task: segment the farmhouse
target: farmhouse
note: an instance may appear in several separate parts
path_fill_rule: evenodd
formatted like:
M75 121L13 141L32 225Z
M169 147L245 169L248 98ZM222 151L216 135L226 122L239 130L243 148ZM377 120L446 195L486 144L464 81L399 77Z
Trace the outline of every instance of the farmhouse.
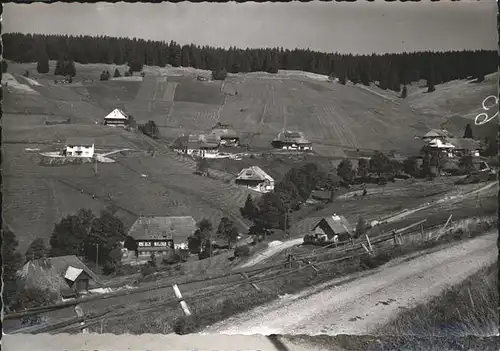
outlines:
M63 156L82 157L93 157L94 153L94 140L90 138L76 137L71 137L66 140L65 148L63 151Z
M219 150L220 142L217 138L212 135L205 136L207 135L199 134L201 135L193 135L181 136L175 140L172 146L175 151L192 156L195 156L205 158L214 158L218 156Z
M278 134L276 139L272 141L273 147L281 149L290 150L296 150L305 151L312 150L312 143L307 140L303 132L297 131L283 131Z
M76 297L76 296L88 293L89 287L97 285L102 287L102 284L97 276L79 259L74 255L62 256L38 259L29 261L18 271L17 275L23 282L27 288L37 288L43 290L48 290L62 298Z
M235 183L239 185L243 185L255 191L266 193L274 190L274 179L265 172L258 166L252 166L241 171L236 178Z
M465 156L474 156L479 157L480 153L481 145L479 141L473 139L465 138L451 138L447 140L450 144L454 146L453 151L454 156L458 157Z
M188 237L192 235L196 229L196 223L193 217L189 216L175 217L164 217L140 216L129 230L128 235L136 241L137 245L136 257L148 257L153 253L159 256L166 255L171 249L187 248Z
M236 131L231 125L227 124L221 124L219 121L212 129L210 135L214 136L216 139L220 140L220 146L238 146L240 141L239 135Z
M119 109L114 109L112 112L107 115L104 119L104 124L110 126L115 127L117 126L121 127L125 127L129 119L129 116L121 110Z
M318 239L322 239L325 241L345 241L351 238L354 232L353 229L345 217L335 214L332 216L322 217L312 229L314 237Z

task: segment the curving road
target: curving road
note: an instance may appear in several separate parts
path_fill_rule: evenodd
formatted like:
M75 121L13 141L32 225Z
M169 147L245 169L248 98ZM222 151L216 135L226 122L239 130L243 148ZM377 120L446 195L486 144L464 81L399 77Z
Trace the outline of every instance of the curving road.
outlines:
M438 251L422 255L407 261L398 259L370 272L358 273L353 276L358 279L345 281L335 280L249 311L215 324L207 328L203 333L242 334L306 334L310 335L327 334L331 335L342 334L368 334L379 324L384 324L397 314L400 308L411 308L414 304L424 302L430 298L439 294L448 287L459 283L482 268L494 263L498 255L496 247L497 233L491 232L480 237L444 248Z

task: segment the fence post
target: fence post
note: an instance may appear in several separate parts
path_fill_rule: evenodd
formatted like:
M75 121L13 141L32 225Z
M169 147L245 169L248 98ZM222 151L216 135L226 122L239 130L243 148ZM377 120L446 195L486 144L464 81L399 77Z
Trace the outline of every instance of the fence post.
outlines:
M434 240L438 240L441 235L443 234L445 229L449 223L451 219L453 214L451 214L445 224L438 233L438 234Z
M373 253L373 249L369 238L367 234L365 234L366 240L367 238L368 247L371 252L372 253Z
M84 313L82 307L78 304L76 304L74 309L78 317L84 318ZM88 328L82 328L82 333L86 334L87 332L88 334ZM85 321L83 321L79 324L82 326L86 325L85 324Z
M187 304L182 297L181 293L176 283L172 287L176 296L180 303L180 305L182 309L186 316L190 316L191 314L191 313L187 305Z
M396 231L393 231L393 235L394 245L397 246L398 246L398 243Z
M262 292L260 288L260 287L256 286L258 285L254 283L249 281L249 278L247 274L243 272L240 273L245 280L256 290L259 292Z

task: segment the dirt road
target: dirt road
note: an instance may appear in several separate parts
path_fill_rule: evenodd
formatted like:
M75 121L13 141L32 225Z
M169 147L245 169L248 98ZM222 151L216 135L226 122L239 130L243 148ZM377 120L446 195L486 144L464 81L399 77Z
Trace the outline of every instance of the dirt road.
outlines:
M207 328L203 333L246 334L306 334L310 335L327 334L367 334L379 324L384 324L397 314L400 308L410 308L416 303L424 302L431 297L439 294L450 285L457 284L487 265L494 263L497 258L496 240L498 234L492 233L464 242L406 261L400 259L382 266L368 274L357 274L361 278L342 284L337 280L307 290L299 294L287 297L218 323Z
M304 341L300 342L296 341L292 342L280 337L276 342L275 338L259 335L252 336L216 335L172 335L150 334L133 335L129 334L124 335L102 334L80 334L76 335L64 334L53 335L49 334L39 334L37 335L5 335L2 341L5 350L28 351L34 350L41 351L70 351L93 350L125 350L132 351L147 350L151 351L176 350L216 350L225 351L242 350L242 344L245 350L279 351L284 350L313 351L328 350L328 348L312 345Z

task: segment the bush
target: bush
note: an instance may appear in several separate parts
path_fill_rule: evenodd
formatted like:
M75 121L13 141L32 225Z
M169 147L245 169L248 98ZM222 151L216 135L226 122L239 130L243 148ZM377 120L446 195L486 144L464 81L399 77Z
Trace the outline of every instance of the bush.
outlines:
M375 255L367 256L363 256L360 261L360 264L363 269L372 269L380 266L386 263L391 260L392 257L390 253L386 252L382 252L380 253Z
M249 256L251 251L249 247L250 246L244 245L246 246L239 246L235 248L234 255L236 257L240 257Z
M182 316L178 318L173 322L173 329L176 334L180 335L184 335L192 333L197 331L198 326L196 320L191 316Z
M152 266L153 265L147 264L143 266L140 271L142 276L144 277L149 276L157 272L157 268Z
M103 81L108 81L110 77L110 75L109 71L103 71L100 76L100 80Z
M213 70L212 73L212 79L217 80L225 80L227 76L227 71L223 68L219 70Z

